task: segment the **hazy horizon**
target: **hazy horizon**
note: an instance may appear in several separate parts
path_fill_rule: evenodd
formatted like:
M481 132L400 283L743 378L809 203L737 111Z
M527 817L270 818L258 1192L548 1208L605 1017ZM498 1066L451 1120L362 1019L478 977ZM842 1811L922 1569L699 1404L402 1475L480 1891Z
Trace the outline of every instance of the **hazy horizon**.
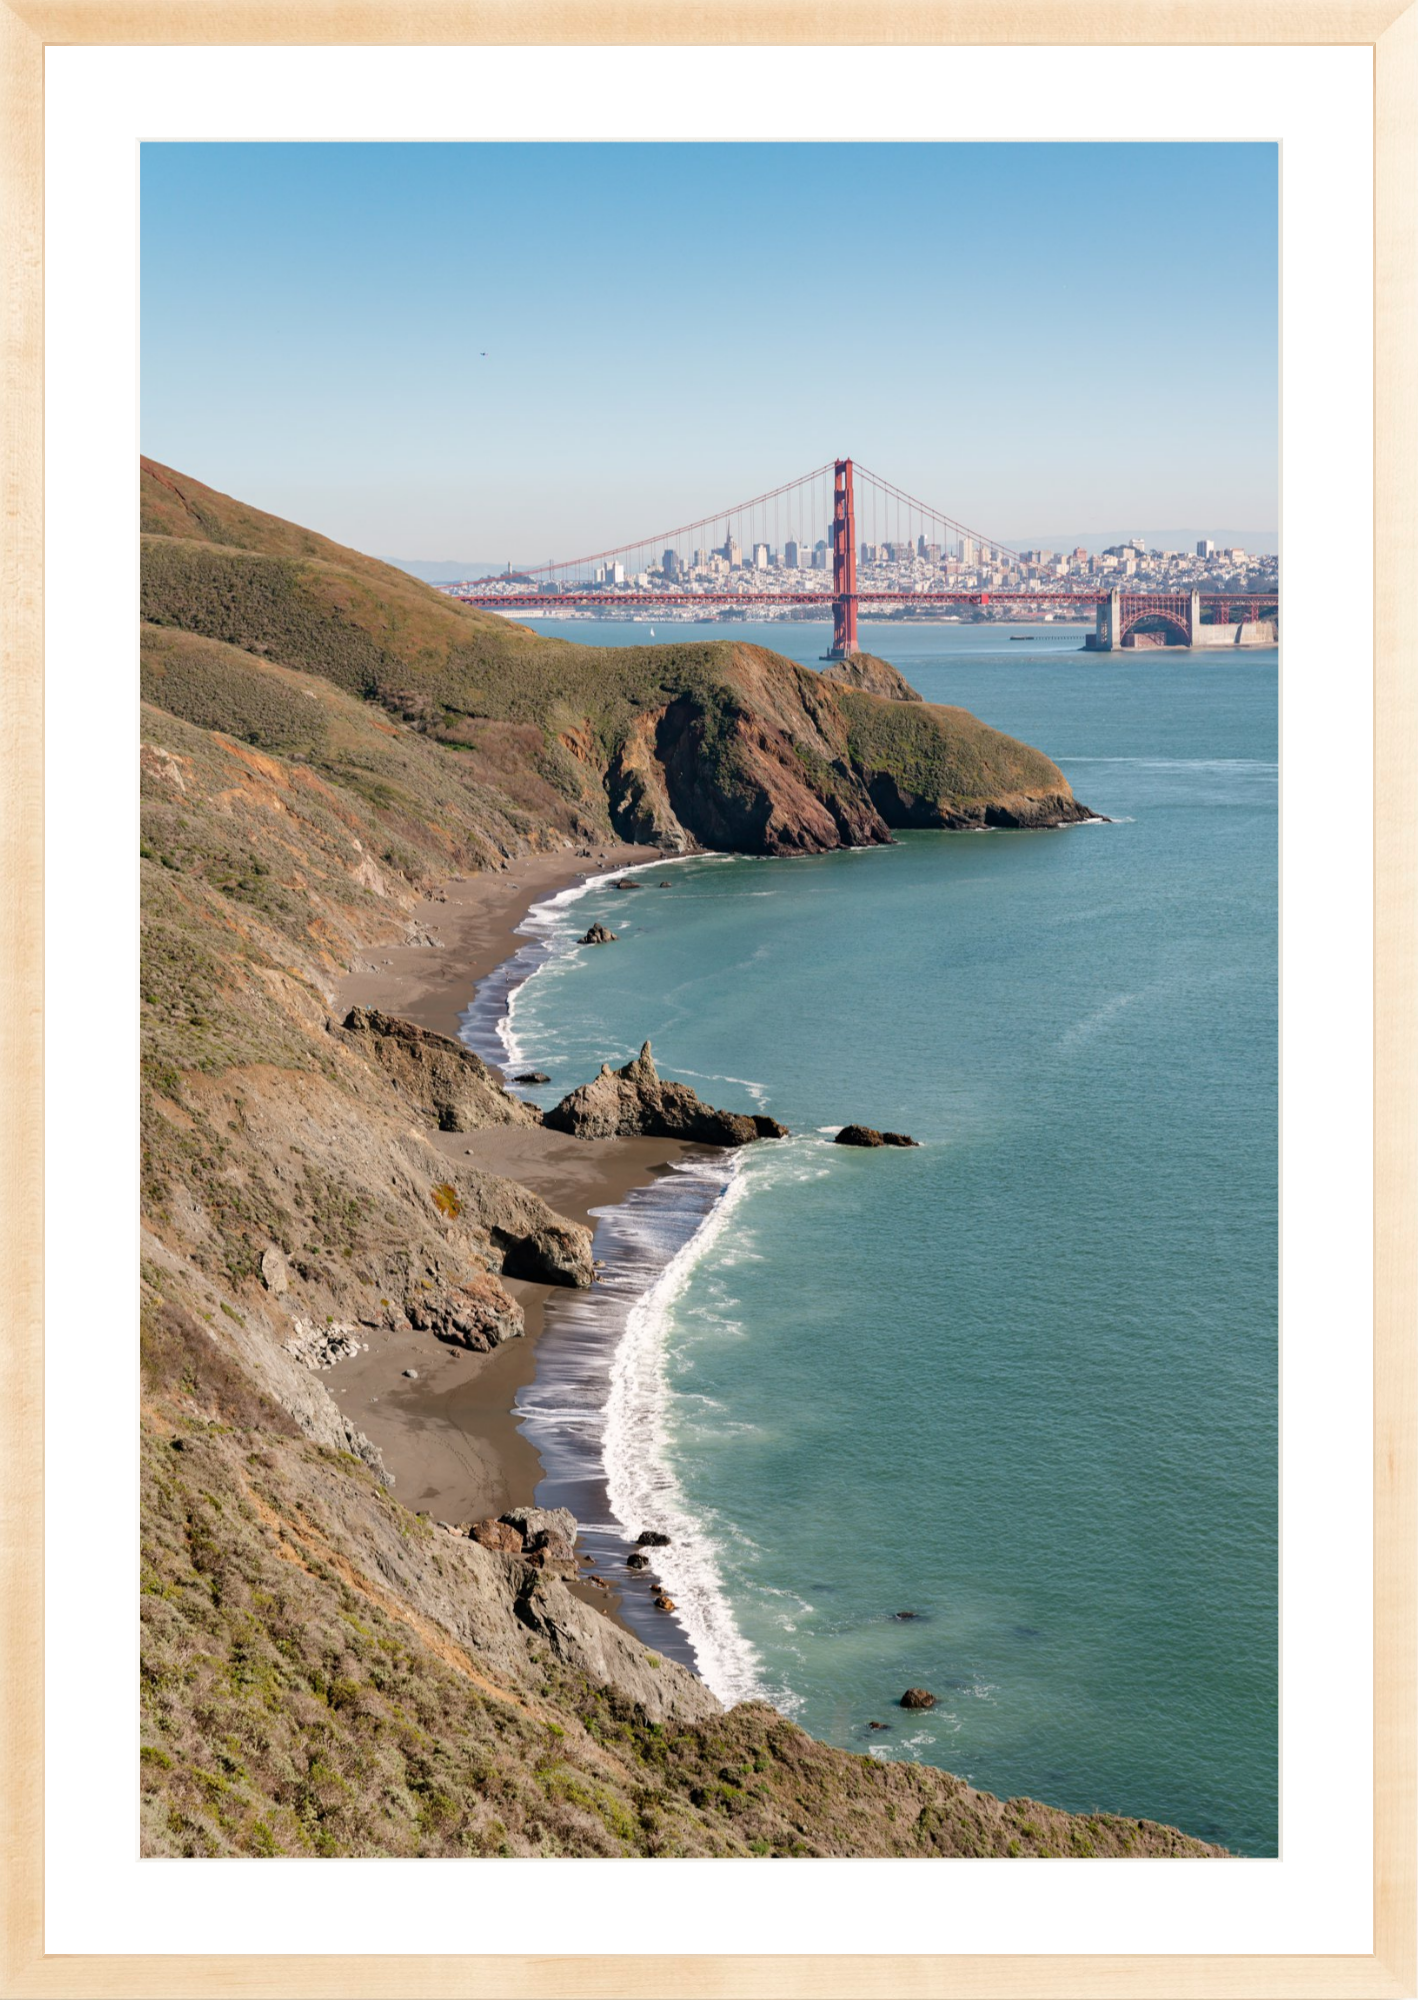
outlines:
M1273 144L161 144L142 147L143 449L209 484L361 549L501 549L538 563L632 540L772 488L845 451L944 512L1016 546L1067 538L1011 535L1012 520L1271 520L1278 518L1278 152ZM507 557L410 557L405 561L502 566Z

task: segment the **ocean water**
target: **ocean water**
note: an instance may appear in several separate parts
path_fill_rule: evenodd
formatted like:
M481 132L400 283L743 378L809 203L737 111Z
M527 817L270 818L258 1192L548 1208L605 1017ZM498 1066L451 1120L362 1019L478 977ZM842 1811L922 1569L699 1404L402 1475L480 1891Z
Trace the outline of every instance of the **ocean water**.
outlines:
M1167 1820L1249 1856L1275 1853L1277 1836L1277 655L1084 654L1079 627L1038 626L1023 644L979 626L865 630L862 644L897 663L927 698L961 705L1053 755L1082 799L1114 822L1041 833L904 834L893 847L790 860L708 857L637 869L638 895L600 883L538 911L521 964L469 1010L470 1039L551 1072L544 1103L651 1038L659 1066L719 1105L771 1111L795 1137L704 1161L602 1220L608 1283L554 1311L522 1417L548 1464L548 1491L592 1520L603 1557L623 1566L627 1536L649 1524L673 1534L656 1570L678 1607L678 1629L632 1589L625 1613L667 1650L690 1657L725 1699L766 1694L815 1735L848 1748L945 1766L992 1792ZM827 1141L848 1120L910 1132L920 1150L850 1151ZM825 626L727 628L815 662ZM588 644L640 642L641 627L548 626ZM572 940L596 917L619 933L617 946L581 952ZM897 1706L909 1685L938 1695L928 1713Z

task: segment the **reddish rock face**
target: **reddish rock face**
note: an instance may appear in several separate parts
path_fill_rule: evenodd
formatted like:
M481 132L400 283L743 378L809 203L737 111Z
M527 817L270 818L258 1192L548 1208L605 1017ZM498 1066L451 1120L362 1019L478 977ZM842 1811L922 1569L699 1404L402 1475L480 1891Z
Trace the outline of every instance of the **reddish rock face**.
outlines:
M721 645L661 706L641 710L626 730L604 776L611 818L622 837L676 847L787 855L888 842L896 827L1055 826L1088 816L1051 760L960 710L926 703L889 663L861 654L818 674L755 645Z
M522 1550L522 1537L520 1531L509 1524L496 1520L483 1520L473 1524L469 1531L469 1537L483 1547L499 1553L520 1554Z

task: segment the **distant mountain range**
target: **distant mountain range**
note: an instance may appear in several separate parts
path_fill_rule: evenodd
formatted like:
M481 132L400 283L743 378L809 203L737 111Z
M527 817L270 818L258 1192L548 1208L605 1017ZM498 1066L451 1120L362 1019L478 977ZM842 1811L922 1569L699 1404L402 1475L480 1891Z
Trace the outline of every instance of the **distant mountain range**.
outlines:
M1277 530L1220 528L1116 529L1107 531L1034 533L1004 537L1006 546L1016 549L1049 549L1059 553L1081 547L1094 554L1140 535L1149 548L1191 552L1199 540L1210 539L1219 547L1240 547L1253 554L1276 554L1280 543ZM431 584L477 579L506 571L506 559L494 562L478 559L436 561L428 559L386 558L392 566Z

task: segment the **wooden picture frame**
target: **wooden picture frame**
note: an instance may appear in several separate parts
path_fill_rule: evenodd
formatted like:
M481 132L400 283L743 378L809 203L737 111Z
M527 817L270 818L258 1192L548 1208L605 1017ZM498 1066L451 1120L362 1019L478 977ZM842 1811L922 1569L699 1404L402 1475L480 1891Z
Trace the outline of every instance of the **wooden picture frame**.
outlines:
M1412 606L1418 597L1418 0L700 0L692 9L647 0L0 0L0 49L3 49L3 534L0 535L5 810L0 824L1 1009L6 1114L0 1163L5 1218L6 1394L0 1399L4 1467L1 1991L7 1995L1410 1995L1415 1990L1415 1321L1418 1321L1418 676ZM43 1939L42 1191L43 54L59 44L1346 44L1372 46L1375 68L1376 1194L1374 1952L1369 1956L91 1957L46 1956Z

